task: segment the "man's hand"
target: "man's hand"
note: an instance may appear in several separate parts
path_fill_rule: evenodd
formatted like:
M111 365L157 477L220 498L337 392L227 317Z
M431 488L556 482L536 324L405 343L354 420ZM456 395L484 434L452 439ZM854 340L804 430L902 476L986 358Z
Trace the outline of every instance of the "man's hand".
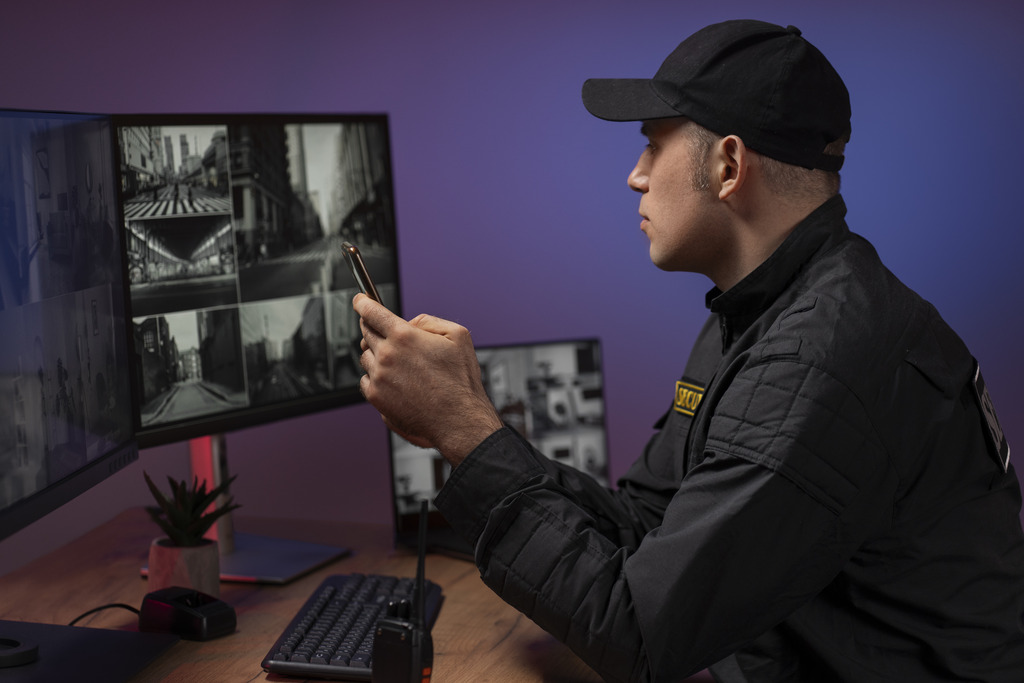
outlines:
M380 413L389 428L418 446L436 448L455 467L484 439L503 425L483 387L479 365L470 333L462 326L433 316L421 315L407 322L364 295L358 293L352 303L359 316L363 335L361 364L366 373L361 379L360 388L364 396Z

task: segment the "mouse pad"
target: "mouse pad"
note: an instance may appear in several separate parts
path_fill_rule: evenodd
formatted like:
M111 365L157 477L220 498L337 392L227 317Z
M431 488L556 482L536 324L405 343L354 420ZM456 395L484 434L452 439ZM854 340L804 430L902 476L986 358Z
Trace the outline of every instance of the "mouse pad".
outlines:
M106 683L118 683L130 679L181 639L176 635L65 626L12 621L0 621L0 638L37 643L39 656L36 661L24 665L0 669L0 678L5 683L36 683L44 681L102 680Z

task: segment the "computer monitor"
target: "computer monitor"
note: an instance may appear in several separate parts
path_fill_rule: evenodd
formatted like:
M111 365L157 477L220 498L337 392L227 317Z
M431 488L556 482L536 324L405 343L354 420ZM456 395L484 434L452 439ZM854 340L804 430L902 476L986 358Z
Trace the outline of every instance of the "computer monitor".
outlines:
M124 239L138 402L135 426L140 447L190 440L195 474L217 482L225 478L224 432L362 401L359 389L359 325L350 301L358 290L340 248L346 240L359 247L386 306L400 313L396 235L388 123L386 115L296 115L274 114L160 115L115 115ZM336 556L339 548L287 545L241 534L225 535L226 521L220 525L222 579L284 582Z
M123 281L110 121L104 116L0 110L0 417L0 542L136 460L133 430ZM65 680L114 651L129 650L125 679L174 641L145 635L10 621L0 621L0 679ZM118 663L108 680L119 680Z
M603 373L600 339L592 338L478 347L477 353L485 389L506 425L515 429L547 457L588 474L604 486L609 484L608 438L606 428ZM417 447L394 433L389 433L396 542L414 548L421 500L433 500L450 475L451 468L436 450ZM454 531L434 508L428 516L427 546L430 550L468 557L473 551Z

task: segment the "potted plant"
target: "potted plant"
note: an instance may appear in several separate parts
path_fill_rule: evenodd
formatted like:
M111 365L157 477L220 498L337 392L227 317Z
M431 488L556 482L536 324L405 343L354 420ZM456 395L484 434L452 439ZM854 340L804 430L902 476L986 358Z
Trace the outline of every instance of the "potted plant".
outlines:
M194 478L192 484L169 477L170 495L165 495L144 471L146 482L157 504L146 508L150 516L166 535L156 539L150 544L148 574L152 591L171 586L180 586L194 589L215 597L219 595L219 553L217 543L203 536L219 518L239 507L229 495L219 507L211 509L212 505L222 494L226 494L234 476L208 491L206 483Z

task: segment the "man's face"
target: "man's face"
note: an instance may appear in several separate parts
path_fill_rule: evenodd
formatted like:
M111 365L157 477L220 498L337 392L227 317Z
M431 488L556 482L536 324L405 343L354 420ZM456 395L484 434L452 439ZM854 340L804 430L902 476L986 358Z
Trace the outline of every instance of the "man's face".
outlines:
M722 254L726 232L719 229L713 190L709 188L707 158L701 158L691 128L694 124L683 118L644 121L641 131L649 142L627 180L629 187L641 193L639 211L642 217L641 228L650 241L650 256L653 263L663 270L694 272L708 274L714 270L713 261Z

